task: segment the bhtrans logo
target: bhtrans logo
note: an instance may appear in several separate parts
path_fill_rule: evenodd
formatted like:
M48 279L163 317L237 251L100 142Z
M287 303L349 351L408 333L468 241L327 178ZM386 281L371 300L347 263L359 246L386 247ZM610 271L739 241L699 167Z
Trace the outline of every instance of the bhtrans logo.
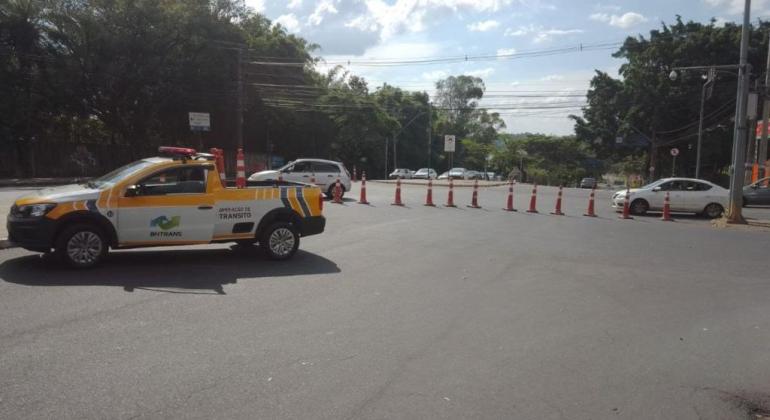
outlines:
M150 221L150 228L160 228L160 231L150 231L150 237L182 237L182 231L169 231L180 226L181 216L172 216L170 219L164 215L155 218Z

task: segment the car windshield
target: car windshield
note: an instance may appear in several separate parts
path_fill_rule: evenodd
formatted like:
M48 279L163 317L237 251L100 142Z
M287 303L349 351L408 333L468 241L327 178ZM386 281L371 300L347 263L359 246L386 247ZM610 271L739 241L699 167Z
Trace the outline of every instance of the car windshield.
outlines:
M139 160L116 169L98 178L89 181L86 185L92 188L103 188L111 186L120 181L147 167L153 165L153 162L146 160Z

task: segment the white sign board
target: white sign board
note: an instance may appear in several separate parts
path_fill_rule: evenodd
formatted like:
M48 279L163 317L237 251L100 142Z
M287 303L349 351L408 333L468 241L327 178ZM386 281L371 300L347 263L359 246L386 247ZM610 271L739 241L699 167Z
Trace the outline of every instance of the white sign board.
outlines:
M671 155L675 157L676 156L679 154L679 149L677 148L672 148L670 151Z
M456 144L455 137L454 135L445 135L444 138L444 151L447 152L455 152L455 148Z
M189 112L189 123L191 131L210 131L210 113Z

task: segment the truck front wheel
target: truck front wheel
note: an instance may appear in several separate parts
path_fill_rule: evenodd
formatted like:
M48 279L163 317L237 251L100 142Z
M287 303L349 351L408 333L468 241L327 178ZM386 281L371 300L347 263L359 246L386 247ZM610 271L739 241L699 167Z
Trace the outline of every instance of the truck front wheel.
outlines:
M64 228L57 237L55 245L55 255L63 262L69 266L75 268L89 268L98 264L106 255L109 247L106 238L101 229L93 225L87 224L75 224Z
M296 252L299 246L300 238L296 228L293 224L286 222L275 222L264 229L260 236L259 244L262 249L268 258L275 260L285 260L291 258Z

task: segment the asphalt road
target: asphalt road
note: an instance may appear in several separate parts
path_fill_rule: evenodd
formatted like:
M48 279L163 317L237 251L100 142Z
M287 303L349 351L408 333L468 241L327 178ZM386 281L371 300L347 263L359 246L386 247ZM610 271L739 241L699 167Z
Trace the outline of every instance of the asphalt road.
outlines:
M541 188L539 215L522 212L529 194L517 188L516 213L503 212L506 188L482 189L480 210L466 208L471 189L456 190L457 209L423 207L424 188L404 187L405 208L392 206L393 186L369 183L370 207L347 200L344 205L326 204L327 233L304 239L295 260L278 263L264 260L257 252L212 246L114 252L103 266L87 271L64 270L38 255L17 249L0 251L0 418L201 418L358 419L411 418L494 419L745 419L770 411L770 285L767 232L712 228L708 222L688 216L670 224L651 216L622 221L606 207L608 192L599 193L599 218L583 218L586 191L567 190L564 217L551 216L553 189ZM436 189L435 202L444 202L446 189Z

